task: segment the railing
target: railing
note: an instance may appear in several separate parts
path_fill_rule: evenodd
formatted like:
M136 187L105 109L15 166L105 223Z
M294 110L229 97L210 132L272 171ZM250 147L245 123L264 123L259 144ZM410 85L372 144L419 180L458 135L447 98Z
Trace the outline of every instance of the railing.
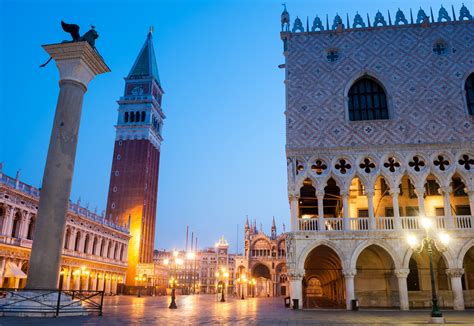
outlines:
M304 231L315 231L319 230L318 225L318 218L311 218L309 219L300 219L299 222L299 230Z
M324 218L325 229L329 231L334 230L343 230L343 219L341 218Z
M350 230L355 230L353 231L360 230L368 230L369 228L369 219L367 218L349 218L349 224Z
M39 289L32 290L20 289L0 288L0 313L2 316L20 314L34 316L53 316L57 317L61 315L87 315L95 313L102 317L104 291L73 290Z
M298 223L299 231L316 231L320 232L343 231L365 231L369 230L386 231L396 230L401 227L401 230L418 230L422 228L419 216L403 216L399 220L400 224L396 225L396 218L392 217L378 217L374 218L374 225L371 227L370 218L364 217L351 217L347 218L347 225L345 219L341 217L336 218L332 217L325 217L321 224L320 218L316 217L298 219ZM466 216L454 216L450 217L442 216L428 217L432 222L434 228L441 229L474 229L474 216L470 215Z
M457 229L472 229L474 225L474 216L454 216L454 228Z
M376 228L379 230L393 230L394 228L394 221L393 217L377 217L376 220Z

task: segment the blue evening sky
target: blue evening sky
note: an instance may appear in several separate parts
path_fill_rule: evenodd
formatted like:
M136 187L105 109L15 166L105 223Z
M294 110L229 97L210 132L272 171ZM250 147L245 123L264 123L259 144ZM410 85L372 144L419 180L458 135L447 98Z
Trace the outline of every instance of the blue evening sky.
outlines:
M281 232L283 222L289 227L289 208L286 189L284 72L276 67L284 62L280 32L281 1L64 1L44 1L0 0L0 108L1 112L0 161L4 163L4 172L12 176L20 169L22 181L39 187L42 178L58 91L58 73L53 63L41 70L37 67L49 57L39 45L58 42L69 38L60 28L60 21L79 24L83 34L93 23L100 35L96 46L113 72L98 77L90 84L84 103L71 198L75 202L80 195L82 203L100 212L106 205L114 141L118 100L124 89L123 77L127 75L144 41L150 25L155 27L154 42L162 85L165 91L163 106L166 116L161 156L155 248L184 247L186 224L198 236L199 247L212 245L223 234L229 241L233 251L236 247L237 225L240 224L239 245L242 249L242 230L246 215L262 224L268 234L273 215ZM399 6L408 18L411 6L415 15L421 5L428 14L431 5L436 16L441 3L451 12L451 4L455 5L457 16L462 1L374 1L288 1L287 6L293 22L297 15L304 20L328 14L331 20L337 12L345 19L347 12L352 20L357 10L365 17L368 12L372 20L378 8L385 14L389 9L393 19ZM473 1L463 1L473 11Z

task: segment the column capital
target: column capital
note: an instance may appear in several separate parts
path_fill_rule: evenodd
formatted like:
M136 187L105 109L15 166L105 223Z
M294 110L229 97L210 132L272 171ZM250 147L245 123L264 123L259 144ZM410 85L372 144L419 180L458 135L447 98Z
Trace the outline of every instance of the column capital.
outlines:
M344 277L349 278L347 277L351 278L355 277L356 273L357 275L357 270L355 269L345 269L341 272L343 273Z
M408 269L395 269L394 271L394 275L395 274L397 278L407 278L407 277L410 272L410 270Z
M462 268L452 268L450 269L446 269L446 274L450 277L462 277L462 276L464 273L464 269Z
M289 280L291 281L295 281L302 280L303 278L303 274L301 273L288 273L287 275Z
M320 197L324 198L325 192L320 190L317 190L316 192L316 196L319 198Z
M60 73L60 82L66 80L74 81L80 83L86 88L89 83L95 76L106 72L110 72L110 70L97 51L90 46L89 43L84 41L85 42L72 42L52 44L42 46L55 61Z
M374 189L366 189L365 192L366 196L369 197L373 197L375 192Z
M390 189L389 192L390 196L395 197L395 196L399 196L400 192L400 190L398 187L394 189Z
M423 197L425 193L425 188L423 187L416 187L414 190L415 194L419 197Z
M439 194L443 195L444 194L450 194L452 191L452 187L448 186L441 186L438 190Z

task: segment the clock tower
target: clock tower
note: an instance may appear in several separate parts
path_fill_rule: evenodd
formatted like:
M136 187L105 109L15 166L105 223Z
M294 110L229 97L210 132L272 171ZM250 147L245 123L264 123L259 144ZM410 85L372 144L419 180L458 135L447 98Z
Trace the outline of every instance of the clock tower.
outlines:
M123 96L119 100L117 127L108 196L106 218L110 221L121 224L130 223L130 229L131 237L128 250L128 268L126 282L128 286L135 284L136 268L137 263L151 263L153 259L159 166L162 125L165 117L161 107L161 103L163 92L159 78L152 38L151 29L143 46L129 74L125 79L125 88Z

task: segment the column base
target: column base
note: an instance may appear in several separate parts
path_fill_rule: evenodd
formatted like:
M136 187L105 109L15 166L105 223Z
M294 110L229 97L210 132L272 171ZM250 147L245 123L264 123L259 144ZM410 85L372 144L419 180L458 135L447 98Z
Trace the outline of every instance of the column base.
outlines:
M430 317L429 322L429 323L436 324L444 324L445 322L445 318L443 317Z
M24 291L12 292L8 293L6 297L0 299L0 316L29 317L56 317L56 312L58 300L58 293L49 291L30 291L26 290ZM61 292L60 305L61 308L58 316L85 316L90 315L90 311L84 308L79 300L74 300L69 296Z

